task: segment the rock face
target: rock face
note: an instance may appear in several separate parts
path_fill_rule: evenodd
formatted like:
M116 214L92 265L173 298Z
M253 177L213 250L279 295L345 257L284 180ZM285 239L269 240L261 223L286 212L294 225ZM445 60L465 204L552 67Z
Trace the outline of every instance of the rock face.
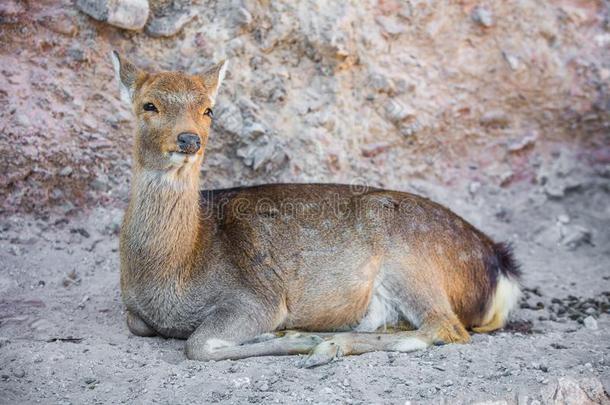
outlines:
M452 2L392 1L330 2L322 0L260 2L241 0L212 3L207 2L126 0L60 0L53 2L7 2L1 6L0 45L0 113L3 125L0 141L0 210L17 211L73 210L83 206L127 199L132 126L129 107L120 103L108 52L116 48L144 69L179 69L199 73L221 58L230 58L231 67L220 95L203 171L206 188L284 181L348 182L359 177L374 185L405 190L412 179L428 179L447 187L466 187L475 181L485 187L543 187L549 198L563 198L577 187L559 172L541 172L557 159L557 150L570 150L573 167L599 167L610 164L608 133L610 100L606 13L607 1L517 2ZM95 23L82 12L106 24Z
M106 22L117 27L132 30L139 30L143 28L147 21L149 13L149 5L148 0L77 0L76 3L80 10L99 21Z

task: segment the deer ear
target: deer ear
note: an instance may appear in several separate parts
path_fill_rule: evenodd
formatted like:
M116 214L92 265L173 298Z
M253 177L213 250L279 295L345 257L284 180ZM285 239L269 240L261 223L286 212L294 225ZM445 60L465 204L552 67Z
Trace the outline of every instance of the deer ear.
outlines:
M131 104L133 101L137 79L143 72L140 70L132 63L126 59L121 57L116 51L111 51L111 57L115 72L115 76L119 83L120 95L122 100L126 103Z
M208 95L213 106L215 103L217 94L221 84L224 79L228 65L228 61L223 60L205 72L202 76L205 85L208 91Z

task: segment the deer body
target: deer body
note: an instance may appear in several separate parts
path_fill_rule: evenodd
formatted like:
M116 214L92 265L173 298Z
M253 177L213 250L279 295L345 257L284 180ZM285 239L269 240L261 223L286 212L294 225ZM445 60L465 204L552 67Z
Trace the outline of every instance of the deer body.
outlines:
M221 65L199 78L175 73L146 74L115 55L115 65L121 86L140 121L135 147L131 198L121 232L121 286L130 329L134 334L187 338L186 353L189 358L205 360L276 354L310 353L303 365L320 365L340 355L379 350L412 351L435 343L468 342L468 329L487 331L502 327L519 294L518 273L509 251L445 208L422 197L406 193L377 189L357 190L341 185L281 184L199 192L199 170L209 129L211 107L224 72ZM406 325L413 329L390 334L376 332ZM289 329L301 330L276 337L270 333Z

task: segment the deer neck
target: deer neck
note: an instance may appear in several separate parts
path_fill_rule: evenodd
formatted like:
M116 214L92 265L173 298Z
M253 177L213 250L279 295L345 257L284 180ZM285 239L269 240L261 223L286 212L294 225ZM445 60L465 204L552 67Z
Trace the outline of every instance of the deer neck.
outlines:
M160 171L135 168L133 177L131 196L124 223L122 243L130 253L131 271L142 272L151 271L158 275L179 276L188 272L194 261L200 226L199 187L199 172L198 168L188 170Z

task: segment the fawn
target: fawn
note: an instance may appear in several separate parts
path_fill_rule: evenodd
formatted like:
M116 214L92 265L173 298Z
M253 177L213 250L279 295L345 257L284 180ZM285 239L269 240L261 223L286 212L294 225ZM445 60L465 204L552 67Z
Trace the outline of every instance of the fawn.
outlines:
M520 294L520 272L508 246L494 241L451 211L423 197L407 193L373 188L358 190L346 185L324 184L275 184L200 192L200 170L211 125L215 100L228 65L222 62L199 76L176 72L146 73L115 52L111 54L123 99L132 106L137 122L133 154L133 173L130 198L120 235L121 287L129 331L138 336L161 336L187 339L185 351L189 360L234 359L265 355L307 354L301 365L307 367L328 363L339 356L376 351L408 352L436 344L469 342L469 331L488 332L503 327Z

